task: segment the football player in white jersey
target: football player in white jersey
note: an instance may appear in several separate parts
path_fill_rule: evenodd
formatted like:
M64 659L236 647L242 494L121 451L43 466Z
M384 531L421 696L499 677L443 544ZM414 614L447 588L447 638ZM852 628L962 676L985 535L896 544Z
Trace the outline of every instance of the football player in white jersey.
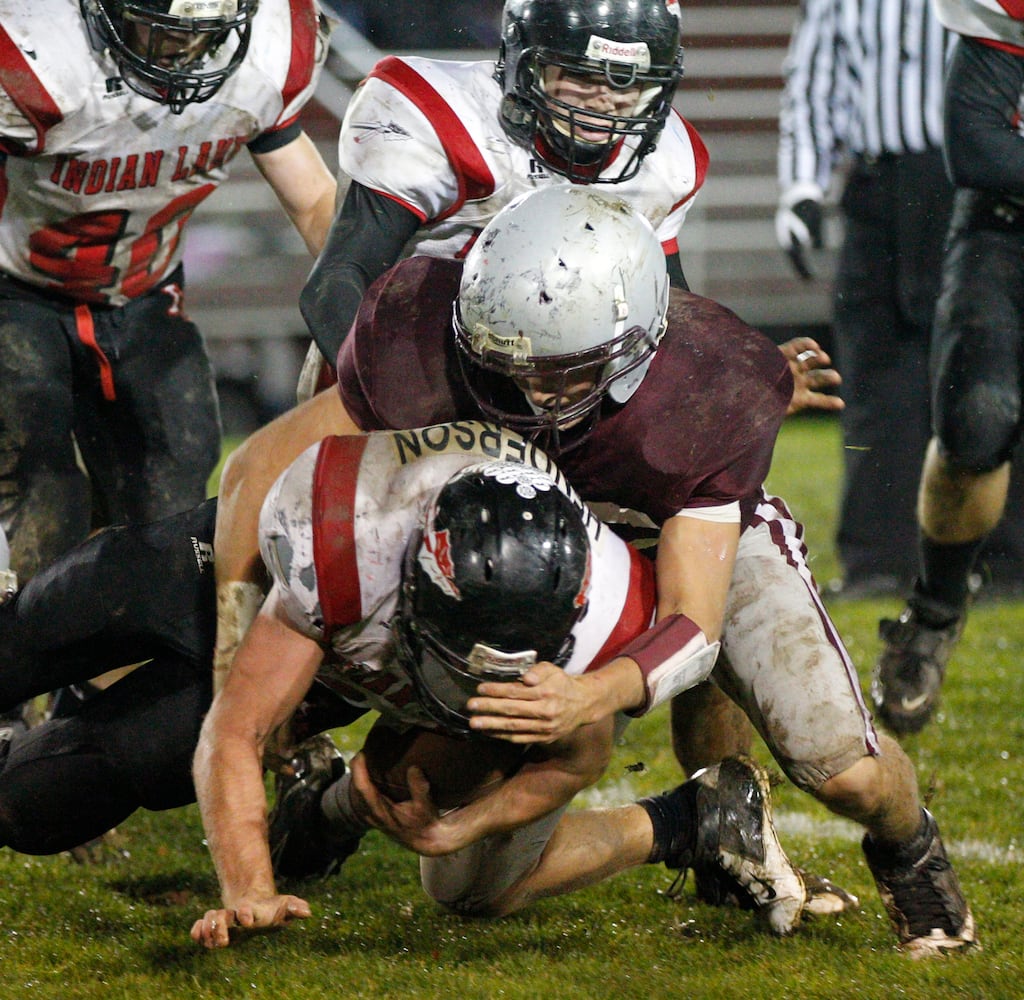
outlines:
M507 0L504 10L501 47L497 63L387 57L375 66L346 109L339 139L339 166L350 184L326 245L301 296L301 309L323 358L332 365L367 285L397 260L416 254L462 258L488 220L520 193L555 183L610 184L654 225L667 255L673 283L685 287L676 241L683 219L705 176L709 156L700 135L671 106L683 69L678 3L667 0Z
M196 792L221 885L222 905L195 922L191 936L208 947L226 946L232 929L272 928L311 914L306 900L276 891L274 874L309 875L348 856L365 830L374 826L421 855L422 884L432 897L460 914L498 916L646 862L702 868L739 881L778 934L792 930L804 906L804 886L773 835L766 774L751 760L732 758L668 793L615 809L565 813L572 796L598 778L608 760L617 717L598 718L567 736L529 749L484 739L459 752L509 759L502 778L477 797L441 812L426 783L409 774L409 801L388 801L373 784L365 760L357 756L349 779L338 756L327 774L290 784L268 824L261 767L269 735L290 718L315 678L358 708L378 708L389 722L429 726L445 733L469 733L466 702L482 677L509 678L510 665L534 663L575 674L598 668L611 656L631 664L639 700L655 704L710 670L716 650L696 629L685 656L652 641L645 629L654 612L653 567L590 514L546 456L510 432L472 421L417 431L327 439L302 453L267 496L261 516L261 548L272 589L203 725L195 760ZM759 850L730 855L719 849L719 823L755 843ZM513 460L466 463L480 449ZM280 822L287 823L288 838L274 837Z
M182 266L183 233L194 210L227 177L231 161L246 146L314 255L321 247L332 215L336 183L297 118L316 85L326 51L326 23L312 0L45 0L0 5L0 452L0 517L11 544L11 567L25 580L87 534L91 524L154 519L200 503L220 450L219 418L212 373L198 330L185 315Z

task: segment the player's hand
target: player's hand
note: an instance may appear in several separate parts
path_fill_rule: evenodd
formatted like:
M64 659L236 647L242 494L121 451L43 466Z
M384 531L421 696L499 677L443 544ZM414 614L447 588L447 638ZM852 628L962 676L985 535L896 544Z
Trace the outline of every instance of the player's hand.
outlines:
M358 753L350 763L352 805L359 818L395 841L422 856L431 857L447 854L466 845L459 833L456 823L448 819L453 813L442 814L431 798L429 782L420 768L411 765L405 775L410 798L402 803L394 801L380 791L370 777L363 753Z
M191 939L209 949L223 948L229 945L233 936L237 937L239 933L274 929L284 926L293 920L307 918L312 914L308 903L299 897L288 895L272 895L266 897L243 901L234 909L211 909L192 925Z
M815 277L809 263L808 254L811 249L821 250L824 245L823 232L822 191L817 185L802 183L794 185L784 193L779 203L775 218L776 237L781 248L785 251L798 275L807 281Z
M828 392L841 384L841 375L831 366L831 357L810 337L796 337L778 346L788 361L794 382L794 389L787 415L807 409L834 412L842 410L845 404L841 398Z
M484 682L477 687L477 695L467 701L467 710L471 713L470 727L491 737L500 738L515 743L548 743L568 736L580 727L593 721L593 707L588 683L581 678L566 674L564 670L547 661L532 666L517 682Z

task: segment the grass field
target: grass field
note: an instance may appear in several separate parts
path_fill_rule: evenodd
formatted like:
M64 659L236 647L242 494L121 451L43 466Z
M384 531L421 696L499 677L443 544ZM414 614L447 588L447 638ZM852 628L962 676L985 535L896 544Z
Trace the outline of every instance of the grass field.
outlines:
M899 956L861 854L858 831L784 783L776 792L776 817L791 855L807 867L829 874L862 898L860 912L805 924L792 939L774 939L748 914L695 904L688 888L681 902L667 900L668 872L650 866L499 922L472 924L438 912L421 893L414 859L373 833L338 877L301 887L315 917L282 933L251 938L222 953L203 953L187 937L192 919L216 901L216 886L194 807L165 814L138 814L120 828L121 854L88 868L63 857L35 859L0 851L0 998L286 998L459 998L735 998L745 1000L808 998L859 1000L1024 997L1024 846L1022 842L1024 731L1024 621L1017 603L976 607L944 690L943 710L934 724L906 742L974 909L984 951L918 964ZM839 459L836 425L830 420L805 419L786 425L770 481L805 521L818 577L826 581L836 572L830 541ZM678 779L667 747L667 717L661 710L630 728L604 781L588 797L589 802L620 802L673 785ZM840 604L833 613L866 682L877 647L876 619L897 609L893 601ZM342 734L345 752L358 748L361 733Z

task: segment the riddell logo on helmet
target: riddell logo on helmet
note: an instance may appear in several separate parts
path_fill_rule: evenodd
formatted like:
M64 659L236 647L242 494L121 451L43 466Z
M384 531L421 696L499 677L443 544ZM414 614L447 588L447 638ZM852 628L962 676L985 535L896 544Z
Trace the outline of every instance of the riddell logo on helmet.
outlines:
M651 63L649 46L645 42L625 43L592 35L587 46L586 57L592 60L603 62L607 61L635 65L639 70L644 71L649 70Z

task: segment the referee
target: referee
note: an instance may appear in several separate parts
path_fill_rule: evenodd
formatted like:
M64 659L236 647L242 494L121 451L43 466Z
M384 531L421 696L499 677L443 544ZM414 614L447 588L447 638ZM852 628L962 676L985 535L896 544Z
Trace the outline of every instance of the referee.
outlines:
M903 594L917 565L915 504L920 468L930 433L928 371L929 332L938 288L942 248L952 203L952 187L945 174L941 149L943 72L952 38L930 11L928 0L804 0L785 63L778 164L781 198L775 222L778 240L803 278L811 278L807 249L822 247L822 201L835 173L841 169L845 177L840 203L845 233L835 278L833 312L835 349L846 406L842 418L844 476L836 542L845 577L829 587L846 598Z

